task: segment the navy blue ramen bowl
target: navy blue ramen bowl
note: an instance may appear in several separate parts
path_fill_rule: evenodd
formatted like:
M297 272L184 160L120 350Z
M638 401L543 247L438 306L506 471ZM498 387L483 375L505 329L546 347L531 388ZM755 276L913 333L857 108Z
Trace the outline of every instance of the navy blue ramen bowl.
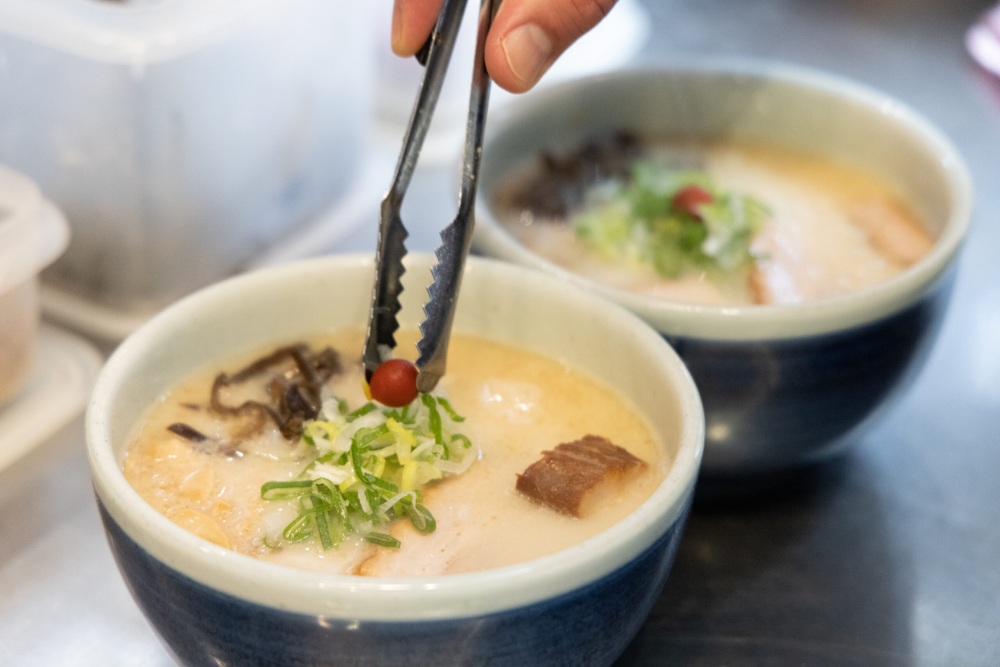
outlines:
M866 87L829 74L776 63L721 60L624 71L553 85L523 98L494 113L484 149L474 246L478 253L534 268L629 308L668 340L685 362L699 390L707 417L703 481L774 480L845 449L879 416L919 370L930 349L949 302L956 260L970 220L971 188L967 167L950 142L926 120L902 103ZM625 132L641 139L768 143L820 156L867 171L889 185L925 223L934 245L922 259L885 281L832 298L781 305L713 305L682 302L615 288L526 248L500 219L507 214L495 195L512 174L537 160L542 151L563 156L593 140Z
M87 416L88 457L99 509L116 563L134 598L169 652L183 665L552 665L610 665L641 627L668 576L688 514L703 450L704 416L694 383L682 362L663 339L627 310L524 268L480 258L469 259L453 330L532 350L579 368L620 394L648 421L663 449L662 481L635 511L592 538L551 555L502 568L424 577L361 577L295 569L236 553L195 536L161 516L135 492L123 475L122 464L129 438L149 406L171 387L195 370L211 368L240 350L254 351L316 333L363 326L370 302L373 271L371 257L341 256L299 263L233 278L175 303L129 337L112 355L98 380ZM412 284L404 291L401 325L412 328L421 314L421 284ZM427 280L433 257L408 256L407 280Z

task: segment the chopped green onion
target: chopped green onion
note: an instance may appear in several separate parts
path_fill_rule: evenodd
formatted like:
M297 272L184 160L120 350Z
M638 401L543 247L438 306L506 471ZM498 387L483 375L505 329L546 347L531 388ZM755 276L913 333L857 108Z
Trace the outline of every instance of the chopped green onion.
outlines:
M437 408L437 403L432 395L426 394L421 394L421 400L428 410L428 425L434 438L437 443L443 444L442 429L442 424L440 414Z
M378 407L374 402L369 402L354 411L347 414L346 419L349 423L359 418L378 409Z
M399 491L398 486L380 477L373 476L370 480L370 485L371 487L387 493L391 495Z
M315 514L314 519L316 524L318 537L324 549L331 549L334 545L333 538L332 538L327 520L326 513L320 512Z
M436 528L436 520L426 507L418 503L403 503L403 510L410 519L416 529L421 532L428 533L433 532Z
M596 189L589 203L573 216L571 222L575 235L592 250L613 260L631 262L649 266L664 278L675 279L689 272L705 273L715 279L724 280L755 262L750 246L753 236L768 220L770 212L766 205L752 197L722 190L707 173L693 170L678 170L652 158L634 163L628 182L615 181ZM675 199L684 189L700 189L709 196L709 201L698 202L694 210L677 206Z
M396 538L388 534L375 532L369 532L364 537L365 540L376 545L391 548L397 548L401 546L401 542Z
M428 533L436 530L436 519L420 501L423 488L439 479L464 472L479 456L468 436L454 431L454 427L465 419L443 398L422 393L421 399L399 409L385 408L369 401L354 411L341 399L325 401L319 417L303 425L303 441L309 444L313 456L296 479L266 482L261 488L261 498L270 501L297 502L297 515L281 532L281 539L287 542L314 540L324 549L334 548L353 533L371 543L387 547L399 547L399 541L383 530L397 520L406 518L420 532ZM264 540L267 547L280 548L270 537Z
M458 423L464 422L464 417L460 416L453 408L448 400L442 397L435 397L439 405L444 408L451 420Z
M308 493L312 485L311 480L295 480L291 481L271 481L264 484L261 489L261 497L265 500L279 500L287 498L299 497Z
M282 533L282 535L286 541L293 542L301 541L307 538L312 534L310 530L313 516L308 513L300 513L295 519L286 526Z

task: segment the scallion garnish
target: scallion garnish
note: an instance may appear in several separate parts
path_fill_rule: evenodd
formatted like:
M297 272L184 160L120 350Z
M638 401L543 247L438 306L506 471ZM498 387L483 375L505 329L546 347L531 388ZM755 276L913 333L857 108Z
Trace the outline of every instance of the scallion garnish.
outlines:
M419 399L400 409L384 408L371 401L352 411L343 400L326 400L317 419L304 423L301 439L310 446L312 456L297 479L270 481L261 486L262 500L292 502L298 513L277 536L267 536L263 542L270 547L279 547L282 540L289 542L315 540L325 549L334 548L352 534L378 546L399 547L399 541L384 531L396 520L406 518L419 531L427 533L435 530L436 522L431 512L420 502L423 488L428 484L443 477L464 472L478 457L478 451L467 436L455 431L455 426L464 420L444 398L422 393Z
M364 535L364 539L369 542L380 546L392 548L398 548L401 544L399 540L392 536L384 533L371 532Z
M278 500L297 497L307 493L311 486L311 481L307 480L293 480L291 481L273 481L265 483L262 487L261 492L261 497L265 500Z
M634 163L629 180L610 182L595 190L587 204L571 220L575 234L588 247L611 259L629 261L652 267L661 276L673 280L693 270L725 279L732 272L750 266L754 260L750 245L754 234L771 216L767 206L755 198L723 190L704 171L678 170L651 158Z

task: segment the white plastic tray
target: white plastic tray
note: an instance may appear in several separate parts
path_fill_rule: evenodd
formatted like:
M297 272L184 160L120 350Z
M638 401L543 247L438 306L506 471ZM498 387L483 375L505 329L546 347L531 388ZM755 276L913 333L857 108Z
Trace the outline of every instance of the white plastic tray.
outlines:
M29 381L18 395L0 410L0 506L18 493L51 463L64 454L63 445L74 439L60 437L61 433L82 415L103 360L97 350L80 338L43 324L39 335L35 368Z

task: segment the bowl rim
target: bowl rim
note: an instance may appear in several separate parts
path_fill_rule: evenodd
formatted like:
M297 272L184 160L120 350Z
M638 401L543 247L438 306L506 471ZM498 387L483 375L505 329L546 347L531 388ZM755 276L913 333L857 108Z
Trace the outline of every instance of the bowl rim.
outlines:
M967 236L972 210L973 187L969 167L951 140L924 115L906 103L871 86L825 70L762 58L680 57L652 64L644 64L552 84L507 107L491 121L484 152L538 108L547 107L584 87L607 86L630 78L640 82L683 74L699 74L709 77L742 77L778 80L807 90L835 94L877 115L891 118L935 155L953 204L931 251L915 264L887 280L842 296L796 304L758 305L718 305L680 302L647 296L599 283L562 267L524 248L495 220L484 188L480 188L476 200L477 221L472 247L485 254L541 270L628 308L666 335L725 341L781 340L823 335L868 324L905 309L928 293L953 264Z
M634 513L593 538L552 555L503 568L461 574L427 577L371 578L315 572L270 563L214 545L173 524L144 501L126 481L110 438L108 411L132 366L193 314L264 283L289 283L299 276L315 271L352 275L373 270L370 255L346 254L293 262L236 276L183 298L155 316L116 348L99 375L85 417L88 462L97 499L114 522L156 560L200 583L234 597L287 612L351 618L357 620L405 622L459 618L505 611L561 595L591 583L636 559L672 526L680 527L689 507L703 452L704 416L699 396L685 365L659 335L630 312L537 272L493 259L469 257L465 281L476 274L509 280L530 280L534 289L543 289L577 307L604 310L625 324L632 344L660 352L656 357L673 382L680 401L681 439L674 461L660 486ZM408 269L431 265L432 255L410 253Z

